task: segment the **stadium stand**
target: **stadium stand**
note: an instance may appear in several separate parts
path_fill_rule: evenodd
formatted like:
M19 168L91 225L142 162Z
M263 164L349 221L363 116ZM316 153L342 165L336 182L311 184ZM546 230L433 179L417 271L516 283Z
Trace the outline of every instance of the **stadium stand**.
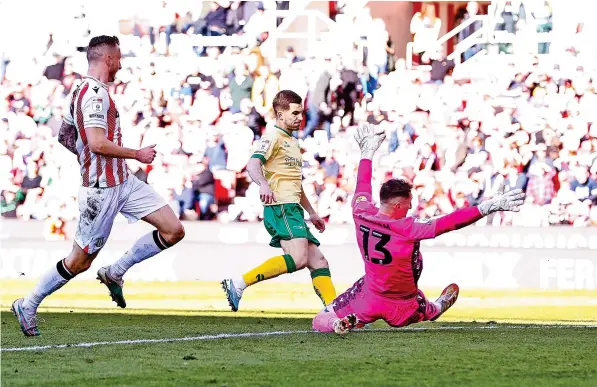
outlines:
M317 48L300 54L292 47L283 47L283 55L271 56L273 29L287 27L283 19L294 15L282 2L221 2L199 9L190 2L159 2L136 13L124 6L113 23L122 42L123 66L110 90L120 110L125 144L135 147L157 143L158 157L150 168L129 161L131 171L154 186L184 220L257 221L263 216L257 188L244 171L253 143L269 125L272 98L279 89L292 89L305 97L306 121L301 134L304 164L304 188L321 215L331 223L351 223L350 194L354 190L358 153L351 137L355 126L364 121L381 125L388 136L382 156L375 160L374 193L387 177L403 176L413 181L418 193L413 211L423 217L445 214L493 195L499 184L526 189L528 201L519 215L497 215L486 220L491 225L541 226L567 224L582 227L597 224L597 93L594 84L596 50L589 42L592 31L586 23L569 23L566 28L552 31L549 1L533 8L524 2L492 2L485 15L475 18L474 5L469 5L453 31L440 37L426 20L426 9L414 16L411 25L416 44L407 45L407 55L396 52L383 22L367 12L346 11L327 23L338 27L312 44ZM75 158L59 145L56 138L69 93L85 73L84 46L91 36L106 30L97 28L96 11L77 7L43 41L24 38L25 51L11 45L0 49L0 176L2 218L47 219L54 236L77 215L78 168ZM347 33L347 19L355 39L330 51L328 42L336 34ZM453 37L459 41L448 56L441 45Z

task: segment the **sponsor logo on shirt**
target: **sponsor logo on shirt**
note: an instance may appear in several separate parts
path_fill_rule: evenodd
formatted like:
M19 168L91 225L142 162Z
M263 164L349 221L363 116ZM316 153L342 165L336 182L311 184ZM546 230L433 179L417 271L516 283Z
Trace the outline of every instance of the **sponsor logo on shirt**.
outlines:
M290 167L292 167L301 166L302 162L298 159L293 157L285 157L285 164Z
M355 204L361 202L361 201L365 201L368 199L364 196L358 196L355 201Z
M93 98L91 101L92 106L92 110L95 112L99 112L103 111L103 99L101 98Z
M359 220L371 223L386 229L391 230L390 226L387 224L377 222L372 219L364 217L363 215L359 214L356 216L360 219Z
M415 223L427 224L431 224L431 219L429 218L419 218L415 217L414 220Z
M260 141L259 150L260 151L264 152L268 150L271 144L271 141L266 139L263 139Z

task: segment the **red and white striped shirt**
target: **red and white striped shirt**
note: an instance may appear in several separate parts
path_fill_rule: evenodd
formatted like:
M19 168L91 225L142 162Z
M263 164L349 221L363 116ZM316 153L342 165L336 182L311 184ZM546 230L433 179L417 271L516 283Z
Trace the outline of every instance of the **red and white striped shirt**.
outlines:
M79 163L81 167L82 183L83 187L96 187L103 188L116 186L125 182L129 174L125 160L97 155L90 151L85 128L96 127L104 129L108 140L122 147L122 140L119 113L108 92L107 86L93 77L86 76L81 84L71 95L70 108L64 116L64 122L75 126L77 133L76 148Z

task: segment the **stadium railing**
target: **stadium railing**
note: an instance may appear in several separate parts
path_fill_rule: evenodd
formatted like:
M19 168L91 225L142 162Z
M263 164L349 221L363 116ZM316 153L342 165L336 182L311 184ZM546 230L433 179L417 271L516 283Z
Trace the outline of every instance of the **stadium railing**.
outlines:
M442 46L459 33L477 21L481 21L481 27L467 38L455 45L453 51L447 55L447 59L453 60L457 66L464 64L461 55L471 48L476 45L487 46L494 46L500 44L511 44L521 40L516 34L503 31L497 31L496 26L501 21L501 17L498 13L499 7L503 1L495 1L489 5L487 15L478 15L465 21L451 30L435 42L434 47ZM551 43L554 36L552 32L535 33L527 34L524 38L528 44L530 39L534 44L545 43ZM406 46L406 67L411 70L414 66L413 60L414 48L414 42L409 42ZM491 55L492 49L481 49L468 59L469 61L474 58L478 60L480 56ZM534 27L534 19L529 15L530 23Z

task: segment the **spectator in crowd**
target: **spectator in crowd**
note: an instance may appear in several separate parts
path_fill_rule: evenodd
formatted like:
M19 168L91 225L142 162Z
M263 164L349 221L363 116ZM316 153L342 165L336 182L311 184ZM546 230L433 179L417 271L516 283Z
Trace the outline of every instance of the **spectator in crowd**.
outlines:
M519 28L520 30L519 23L522 24L526 23L526 10L522 0L509 0L498 3L498 11L500 14L501 19L496 28L498 30L507 32L514 35Z
M420 12L415 13L411 20L410 27L410 31L413 36L413 52L417 57L419 63L422 63L422 58L424 53L435 50L435 44L439 37L439 33L441 28L441 19L436 16L436 12L435 5L431 3L423 3Z
M528 197L532 197L532 203L542 206L551 203L556 193L553 180L555 175L555 171L554 168L544 161L540 161L530 164L529 171L529 180L526 192Z
M212 206L215 204L215 180L213 175L208 166L208 162L205 157L202 162L197 165L197 174L192 183L193 188L195 192L199 208L200 220L210 220L213 216Z
M458 43L462 42L466 39L472 35L482 27L482 22L478 20L472 22L461 31L458 34ZM466 12L463 18L462 23L468 23L468 20L475 17L479 11L479 4L475 1L470 1L467 3ZM465 62L467 60L476 54L481 48L479 44L475 44L471 46L471 47L464 51L463 58Z
M435 50L431 50L423 56L428 56L431 67L430 77L430 81L442 84L444 83L446 76L451 75L453 72L455 65L454 61L447 59L443 47L439 45ZM423 60L423 62L427 62L427 60Z
M541 34L544 33L548 33L552 31L552 10L549 1L540 2L539 6L532 12L532 16L534 17L536 25L536 32ZM549 52L550 44L549 42L538 42L538 54L545 54Z
M575 193L577 200L581 202L590 201L593 205L597 205L597 181L593 178L590 177L589 171L585 168L580 166L575 169L573 178L570 183L570 190Z
M215 171L225 169L227 165L227 152L225 147L225 143L222 137L217 135L208 140L207 147L205 151L205 155L208 161L208 166L211 171Z
M248 20L243 29L244 33L251 39L253 39L257 41L261 41L265 39L263 35L268 29L268 22L266 18L264 6L261 2L258 2L256 12L254 12Z
M286 52L285 56L288 61L293 64L296 63L300 62L305 60L306 59L302 57L297 55L293 46L288 46Z
M303 132L303 139L304 139L312 135L313 131L319 126L321 118L321 107L330 103L330 87L331 75L327 67L329 67L330 60L326 59L324 65L313 72L309 84L309 91L307 97L307 122Z
M240 112L241 102L246 99L250 99L254 83L254 78L249 73L245 64L238 64L234 70L234 74L230 76L229 83L232 101L231 112L236 113Z

